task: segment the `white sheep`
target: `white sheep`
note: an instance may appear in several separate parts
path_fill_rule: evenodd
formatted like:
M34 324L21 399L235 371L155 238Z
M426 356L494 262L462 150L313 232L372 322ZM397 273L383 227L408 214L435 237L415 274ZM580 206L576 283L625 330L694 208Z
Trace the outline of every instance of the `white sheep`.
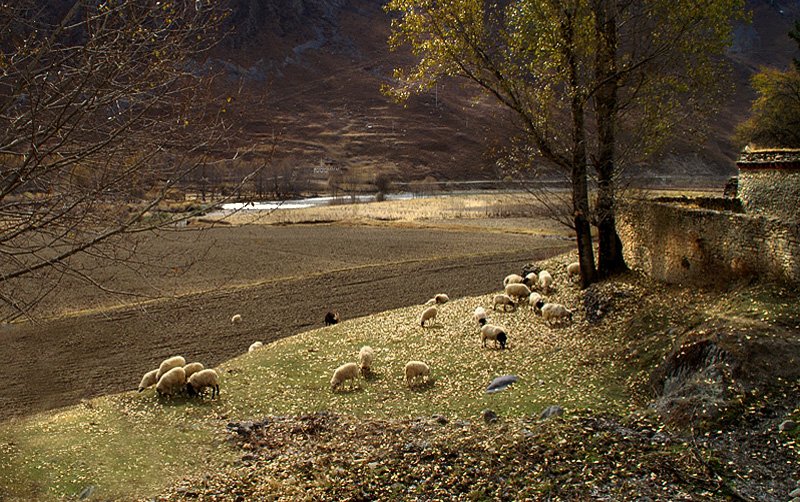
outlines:
M231 317L231 323L233 324L237 324L242 322L242 318L241 314L236 314Z
M571 278L576 276L580 276L581 271L579 262L573 262L569 264L568 264L566 269L567 271L568 277Z
M158 382L158 369L154 369L144 374L138 387L138 391L141 392L150 387Z
M488 316L486 310L482 306L478 306L473 313L473 319L477 322L479 326L483 326L487 321Z
M186 360L181 356L173 356L161 362L156 377L157 381L161 379L162 376L170 370L177 367L182 367L186 364Z
M449 300L449 296L443 293L439 293L427 301L425 302L424 306L427 306L447 303Z
M188 380L193 374L198 372L204 369L204 365L199 362L195 362L187 364L183 367L185 375Z
M499 294L494 296L493 301L493 310L497 310L497 305L502 305L504 313L506 310L506 306L512 306L512 311L516 309L516 304L513 299L509 296L505 294Z
M252 352L259 349L263 347L264 343L260 341L256 341L251 344L248 349L248 352Z
M506 329L501 326L487 324L482 326L480 330L482 338L482 346L486 348L486 341L491 340L495 342L495 347L499 342L501 349L506 349L507 337Z
M219 396L219 375L214 369L204 369L191 375L186 384L186 389L189 395L192 396L200 394L205 389L210 387L212 390L211 400Z
M505 294L517 301L520 301L528 298L531 293L530 289L525 284L519 283L510 283L505 288Z
M161 376L156 386L156 391L161 395L171 395L182 390L186 383L186 377L185 372L182 366L172 368Z
M542 300L543 299L542 295L537 292L533 292L529 295L528 299L528 303L531 309L535 310L536 311L541 307L537 307L538 302Z
M539 273L539 288L546 294L548 294L553 283L553 277L548 271L544 270Z
M420 325L424 327L426 322L429 321L435 320L438 313L438 309L434 306L426 308L421 315L419 321Z
M355 363L347 363L340 366L335 370L330 382L330 387L332 391L334 391L346 381L350 380L354 383L357 379L359 374L359 366Z
M509 275L508 275L504 278L503 283L504 289L508 284L517 283L521 283L523 282L525 278L517 274L511 274Z
M522 282L524 284L530 287L533 287L538 284L538 274L534 272L530 272L532 273L527 274Z
M571 321L573 313L562 304L554 303L547 303L541 306L541 311L543 319L547 324L559 323L566 320Z
M374 359L374 350L369 346L364 346L360 349L359 354L360 368L362 375L367 376L371 371L372 364Z
M405 366L405 376L407 384L411 386L414 380L420 378L425 380L430 378L430 368L426 363L419 361L409 361Z

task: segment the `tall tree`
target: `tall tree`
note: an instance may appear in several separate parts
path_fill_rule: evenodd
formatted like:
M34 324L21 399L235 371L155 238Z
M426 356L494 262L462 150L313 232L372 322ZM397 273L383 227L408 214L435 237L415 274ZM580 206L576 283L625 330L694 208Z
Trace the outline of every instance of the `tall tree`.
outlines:
M626 268L615 222L616 187L623 167L656 151L687 118L713 106L724 81L720 55L732 37L731 21L743 14L744 0L521 0L496 3L474 0L439 2L431 0L391 0L386 8L395 14L391 46L409 45L419 61L411 68L395 70L396 83L389 89L399 100L426 90L440 78L454 76L470 79L513 111L524 131L525 140L539 159L569 175L572 189L572 219L578 242L583 286ZM590 212L587 177L593 169L597 176L598 188L594 212ZM599 231L599 261L595 268L589 222L596 224Z

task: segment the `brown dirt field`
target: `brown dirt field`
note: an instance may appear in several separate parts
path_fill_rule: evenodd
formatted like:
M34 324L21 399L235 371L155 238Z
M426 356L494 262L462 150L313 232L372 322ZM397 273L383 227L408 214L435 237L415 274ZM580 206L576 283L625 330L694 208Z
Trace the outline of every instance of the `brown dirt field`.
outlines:
M92 288L73 285L41 308L47 313L89 306L96 310L33 323L0 324L0 416L3 420L76 403L85 398L134 389L142 374L170 355L179 354L212 366L244 352L255 339L268 342L320 326L326 310L337 310L346 319L423 302L437 292L447 292L451 298L484 294L498 289L504 274L520 271L523 264L574 248L570 240L529 235L417 228L360 227L345 225L306 225L281 227L259 225L218 228L176 235L149 243L141 252L149 256L179 255L197 257L194 265L177 277L167 274L143 276L117 269L106 278L115 286L150 294L169 292L172 297L116 308L107 308L118 300L102 297ZM229 319L234 312L242 315L243 323L232 325Z

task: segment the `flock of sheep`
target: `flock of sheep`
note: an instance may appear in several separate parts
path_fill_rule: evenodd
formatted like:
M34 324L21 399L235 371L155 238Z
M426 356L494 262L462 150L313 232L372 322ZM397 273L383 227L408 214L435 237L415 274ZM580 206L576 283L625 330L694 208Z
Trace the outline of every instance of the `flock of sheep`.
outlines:
M215 370L205 367L200 361L187 364L185 358L181 356L173 356L161 362L158 368L147 372L142 378L138 388L139 393L155 384L157 393L163 396L171 396L185 391L191 396L200 395L207 387L212 389L212 398L219 396L219 376Z

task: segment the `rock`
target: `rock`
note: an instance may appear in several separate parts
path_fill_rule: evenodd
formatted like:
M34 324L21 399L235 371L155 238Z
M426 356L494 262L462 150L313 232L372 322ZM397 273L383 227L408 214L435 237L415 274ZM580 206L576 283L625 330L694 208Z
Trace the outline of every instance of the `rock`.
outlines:
M779 430L782 432L786 432L794 430L797 426L797 423L792 420L784 420L779 426Z
M554 416L559 416L563 415L564 411L563 407L556 405L552 405L543 410L540 416L540 419L546 419L550 418Z
M493 411L489 409L486 409L481 412L483 419L486 423L494 423L498 421L498 415Z
M96 486L92 485L88 485L90 486L87 486L82 490L78 496L80 501L81 500L85 500L91 497L96 489Z
M435 422L441 425L446 425L449 421L447 418L441 415L433 415L432 418Z
M486 393L492 393L501 391L507 388L518 380L518 377L515 375L503 375L492 380L486 390Z

